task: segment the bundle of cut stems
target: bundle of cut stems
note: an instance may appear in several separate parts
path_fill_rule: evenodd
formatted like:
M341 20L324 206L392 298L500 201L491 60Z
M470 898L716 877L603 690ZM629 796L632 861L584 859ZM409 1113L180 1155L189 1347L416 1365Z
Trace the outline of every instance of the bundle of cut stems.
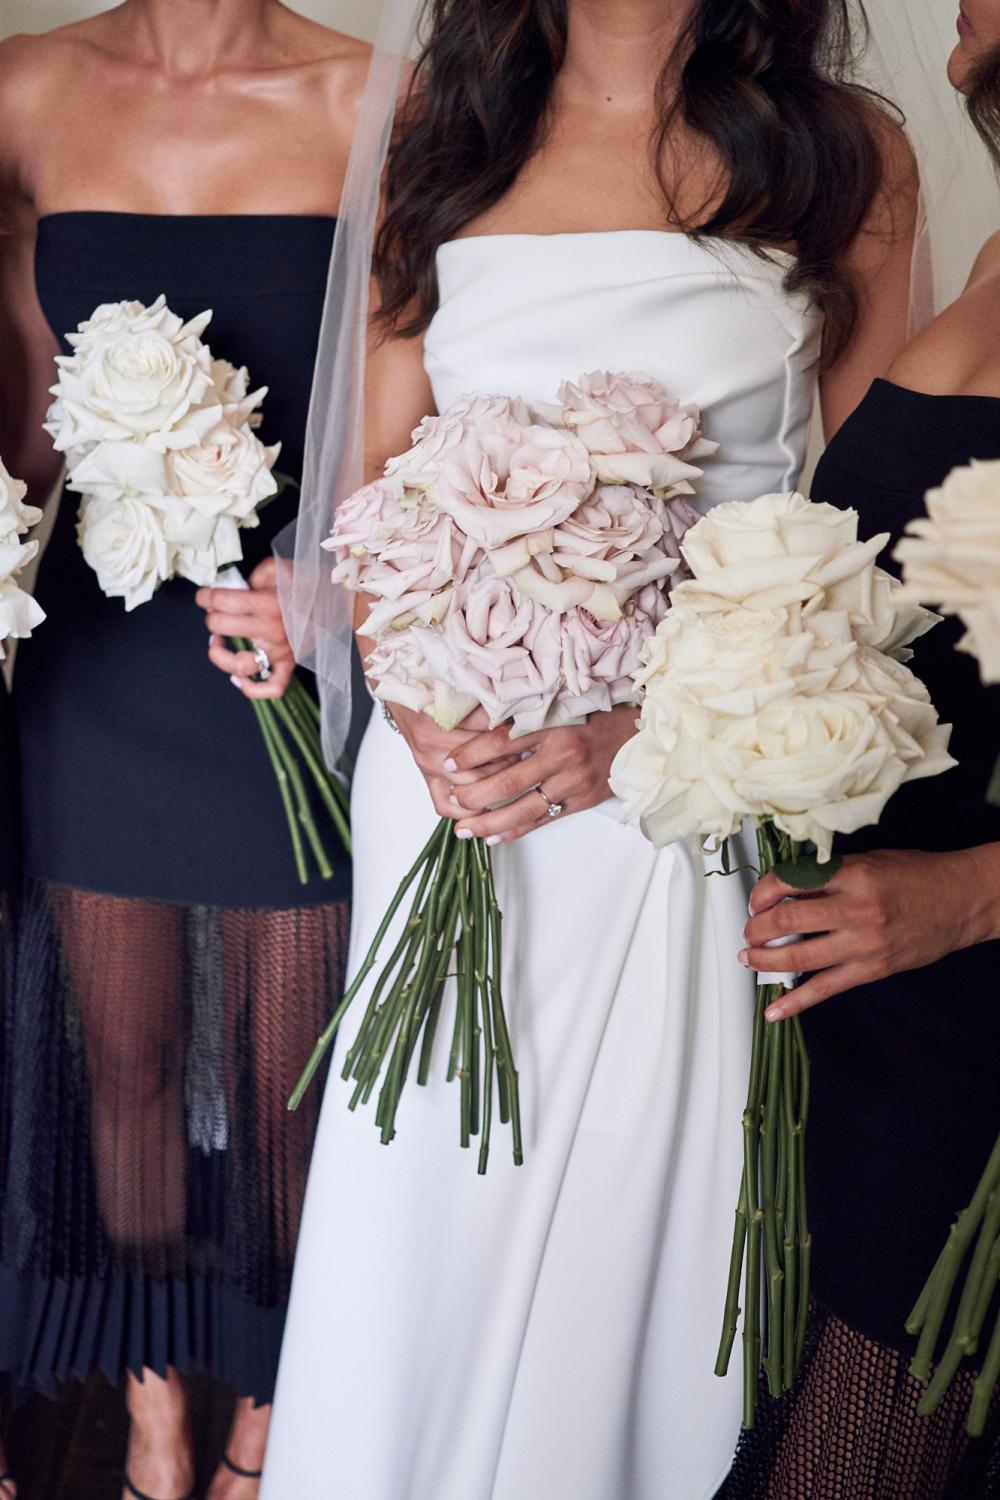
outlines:
M295 675L282 698L270 700L250 699L274 773L289 829L298 878L304 886L311 879L310 856L320 879L332 879L335 869L314 815L307 788L311 784L329 816L341 844L348 855L352 852L349 803L346 778L327 769L322 748L319 706L299 677ZM253 644L244 638L233 638L234 649L253 652Z
M503 1002L501 979L501 915L496 895L490 850L479 840L459 840L452 820L443 818L399 887L356 976L318 1043L288 1105L296 1110L354 1000L377 963L379 952L408 892L416 887L407 920L373 988L358 1032L343 1065L342 1078L355 1084L349 1108L367 1103L382 1077L375 1119L384 1145L394 1139L399 1101L417 1053L417 1083L427 1084L437 1030L449 980L455 978L456 1005L447 1077L459 1081L459 1139L465 1149L478 1137L478 1172L487 1172L495 1097L501 1122L512 1125L514 1164L523 1163L518 1081Z
M799 1017L771 1024L764 1019L767 1008L785 992L780 984L757 985L748 1101L743 1117L744 1165L733 1240L723 1332L716 1364L716 1375L727 1374L740 1316L740 1290L743 1285L744 1428L754 1428L761 1363L774 1398L792 1387L802 1363L808 1315L811 1247L806 1202L805 1153L809 1095L809 1060ZM768 820L758 826L757 835L761 877L780 864L784 876L791 866L810 872L810 886L822 884L821 868Z
M1000 1138L970 1205L958 1215L947 1242L906 1324L909 1333L920 1338L911 1369L913 1376L929 1385L919 1408L921 1415L931 1415L941 1403L964 1359L977 1353L986 1318L1000 1288ZM1000 1381L1000 1319L998 1315L974 1388L966 1430L974 1437L983 1435L994 1391ZM944 1321L954 1297L963 1266L967 1266L964 1284L948 1341L932 1376L931 1372Z

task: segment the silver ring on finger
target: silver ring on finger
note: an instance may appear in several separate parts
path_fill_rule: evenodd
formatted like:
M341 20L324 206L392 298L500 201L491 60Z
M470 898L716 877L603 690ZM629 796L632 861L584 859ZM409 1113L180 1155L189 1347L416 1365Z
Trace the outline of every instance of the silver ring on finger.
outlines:
M560 816L564 810L563 804L553 802L547 794L541 784L532 789L541 796L547 807L548 816L554 819Z
M273 676L273 667L269 655L263 646L257 645L254 650L254 659L257 666L257 671L253 680L259 682L266 682Z

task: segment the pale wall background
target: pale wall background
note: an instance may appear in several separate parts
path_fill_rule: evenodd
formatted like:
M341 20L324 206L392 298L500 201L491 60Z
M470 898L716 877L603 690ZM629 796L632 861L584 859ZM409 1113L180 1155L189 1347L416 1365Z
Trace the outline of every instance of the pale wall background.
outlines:
M0 0L0 36L21 32L42 32L112 7L114 0ZM370 38L379 13L378 0L295 0L291 7L346 33Z

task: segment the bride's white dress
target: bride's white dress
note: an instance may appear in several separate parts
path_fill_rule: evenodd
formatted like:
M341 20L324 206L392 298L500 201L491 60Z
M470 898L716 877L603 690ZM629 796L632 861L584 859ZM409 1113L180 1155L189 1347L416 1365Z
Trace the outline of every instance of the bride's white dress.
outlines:
M488 1176L478 1178L474 1153L459 1150L457 1086L443 1080L451 1030L442 1022L430 1087L408 1083L393 1145L380 1145L370 1107L351 1115L336 1067L328 1087L310 1179L262 1493L272 1500L710 1500L730 1466L741 1418L739 1349L726 1381L713 1375L740 1168L753 987L736 960L747 895L741 879L709 878L694 843L656 853L609 802L497 851L496 865L504 922L505 990L523 1099L526 1164L515 1170L498 1121ZM784 260L768 264L744 249L662 233L630 232L558 236L504 236L454 241L439 251L441 306L426 336L426 361L439 408L468 390L552 400L561 381L594 369L651 371L679 398L701 404L706 433L722 445L700 485L702 506L795 486L806 452L820 324L804 300L783 291ZM374 714L359 757L353 803L356 881L352 963L360 961L401 876L433 828L435 813L405 743Z

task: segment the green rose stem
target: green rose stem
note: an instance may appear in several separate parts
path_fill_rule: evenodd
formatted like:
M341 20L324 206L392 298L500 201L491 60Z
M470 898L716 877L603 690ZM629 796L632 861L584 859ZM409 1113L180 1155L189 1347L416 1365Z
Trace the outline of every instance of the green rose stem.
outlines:
M394 1140L399 1103L416 1057L418 1085L427 1084L444 995L449 979L455 980L456 1009L447 1067L447 1080L459 1082L459 1140L467 1149L478 1136L478 1172L488 1170L495 1096L502 1122L511 1124L515 1164L524 1161L517 1077L503 1003L501 981L501 921L490 854L481 841L458 840L452 820L442 819L399 887L356 976L318 1042L288 1105L297 1108L347 1013L377 962L391 924L410 895L409 915L374 986L341 1073L344 1079L356 1083L348 1107L367 1103L381 1080L374 1120L384 1145Z
M773 1398L794 1385L803 1357L809 1298L811 1244L806 1204L805 1141L809 1096L809 1062L799 1018L773 1024L766 1023L765 1010L785 993L780 985L757 985L748 1097L743 1117L744 1165L735 1221L722 1334L715 1369L718 1376L727 1374L741 1313L740 1291L743 1287L744 1428L754 1428L761 1364ZM835 874L836 863L823 868L767 820L757 830L761 876L774 868L788 882L815 890Z
M929 1386L918 1409L923 1416L932 1415L946 1394L963 1359L977 1352L985 1319L1000 1284L1000 1138L969 1206L958 1215L945 1245L906 1324L907 1332L920 1338L910 1369L915 1378ZM974 1388L966 1430L974 1437L983 1435L993 1393L1000 1379L1000 1320L999 1316ZM952 1329L932 1379L931 1370L945 1318L953 1300L961 1270L971 1249L972 1253Z
M283 699L251 701L278 784L289 829L298 878L303 886L311 880L307 848L320 878L330 880L335 872L313 815L306 789L306 772L325 807L347 853L352 853L348 794L340 777L326 769L321 743L319 706L301 681L294 677ZM251 641L237 637L232 639L235 649L253 651Z
M265 711L264 701L250 700L261 731L264 742L277 782L287 820L298 877L301 884L308 883L308 874L302 838L292 799L288 773L274 742L271 718Z

